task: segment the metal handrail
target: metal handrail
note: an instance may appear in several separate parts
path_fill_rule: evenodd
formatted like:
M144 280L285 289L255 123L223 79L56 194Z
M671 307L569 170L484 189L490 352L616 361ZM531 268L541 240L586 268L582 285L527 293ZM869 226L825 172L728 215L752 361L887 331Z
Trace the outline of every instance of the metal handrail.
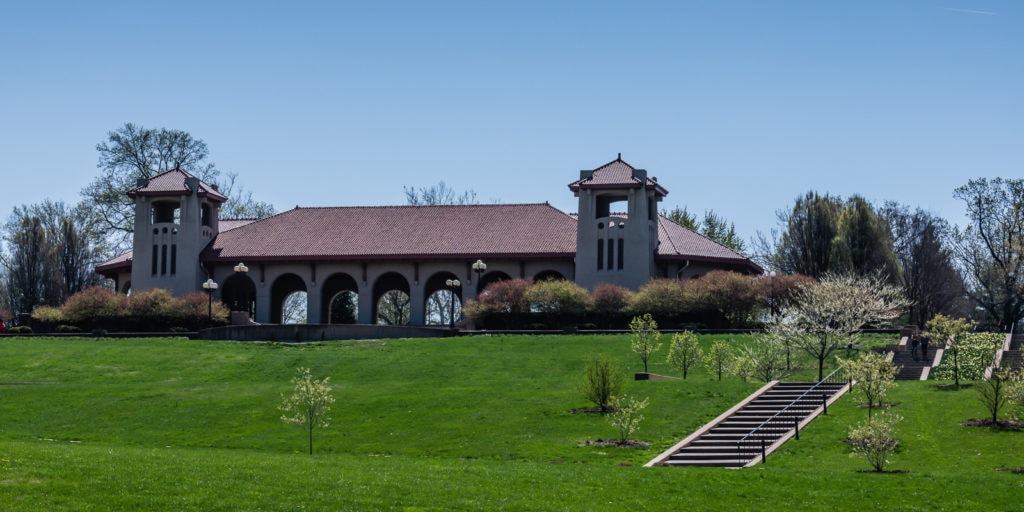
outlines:
M843 368L837 368L824 378L817 382L798 397L794 399L782 409L767 419L737 442L737 461L740 466L744 465L743 452L744 443L752 444L755 449L761 449L762 463L766 461L767 454L766 437L768 433L761 430L775 432L780 430L784 432L791 428L795 430L796 438L799 439L799 414L788 414L789 418L785 421L780 418L792 407L804 399L824 383L846 382L844 378L841 382L836 376ZM827 395L822 393L822 407L827 415ZM779 426L769 427L773 424L782 424ZM757 440L761 440L758 446Z

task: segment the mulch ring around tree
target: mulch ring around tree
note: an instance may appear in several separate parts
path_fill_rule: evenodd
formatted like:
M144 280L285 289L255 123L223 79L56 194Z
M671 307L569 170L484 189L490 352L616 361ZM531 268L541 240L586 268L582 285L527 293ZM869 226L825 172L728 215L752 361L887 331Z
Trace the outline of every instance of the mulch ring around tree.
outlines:
M586 446L617 447L630 447L635 448L648 447L652 444L648 442L627 440L626 441L614 440L599 440L581 442L578 446L582 447Z
M1024 422L1013 420L1001 419L994 421L990 419L972 419L961 422L961 426L972 427L986 427L1013 430L1024 430Z
M875 404L870 407L877 408L890 408L895 407L901 404L898 402L885 402L887 403ZM869 408L869 405L866 403L861 403L857 405L860 408Z
M613 409L604 410L598 407L592 407L590 408L583 408L573 409L568 412L571 414L597 414L610 413L615 411Z
M1001 467L994 468L998 471L1003 471L1010 472L1016 474L1024 474L1024 467L1011 467L1001 466Z

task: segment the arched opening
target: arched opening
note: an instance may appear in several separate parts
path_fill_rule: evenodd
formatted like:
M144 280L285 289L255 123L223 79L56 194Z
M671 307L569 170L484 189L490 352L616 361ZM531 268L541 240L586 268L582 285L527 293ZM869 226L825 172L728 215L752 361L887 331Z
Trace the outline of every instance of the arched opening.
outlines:
M320 306L321 316L327 323L336 324L354 324L358 322L358 286L356 280L350 275L343 273L330 275L323 283L322 301Z
M120 292L126 295L130 295L131 291L131 281L129 280L124 283L125 284L121 287Z
M281 313L281 324L307 324L307 292L303 291L294 291L287 295L284 300Z
M495 282L509 280L512 278L507 274L500 271L490 271L482 275L477 282L476 295L477 297L489 285Z
M276 279L273 284L271 290L271 323L285 323L285 307L289 304L294 307L299 299L299 297L292 297L297 292L302 292L301 298L304 300L307 289L304 281L298 276L294 274L284 274ZM302 307L303 311L301 317L305 318L305 307L304 302Z
M226 279L221 287L221 296L224 303L228 306L231 311L237 311L246 312L250 318L254 315L255 309L256 286L252 279L247 275L243 273L234 273Z
M462 305L462 284L453 288L446 283L450 280L458 280L456 275L448 272L433 274L427 281L425 288L426 299L424 304L425 310L424 318L427 325L439 325L448 326L460 321L463 316Z
M408 281L400 274L392 272L383 275L377 279L374 285L374 309L373 313L374 323L386 325L408 325L411 318L411 310L410 289Z
M556 271L552 270L545 270L535 275L534 282L538 282L548 280L565 280L566 278L560 273Z
M151 224L169 223L180 224L180 203L169 201L157 201L151 204Z

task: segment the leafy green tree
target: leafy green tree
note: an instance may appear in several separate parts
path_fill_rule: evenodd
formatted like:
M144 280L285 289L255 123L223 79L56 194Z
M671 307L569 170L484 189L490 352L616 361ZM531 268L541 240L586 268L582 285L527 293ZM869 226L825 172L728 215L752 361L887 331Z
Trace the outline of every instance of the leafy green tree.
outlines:
M889 462L889 456L894 453L899 443L894 437L895 427L902 419L898 414L883 412L852 428L849 433L849 440L853 448L854 453L864 456L876 472L882 472Z
M846 201L836 221L836 239L832 242L831 268L832 272L851 273L862 275L875 273L881 275L887 282L896 282L898 274L897 265L887 225L870 204L861 196L854 195Z
M956 255L967 282L967 293L971 300L988 314L992 321L1004 331L1024 317L1024 201L1024 179L1006 179L998 178L991 180L982 178L970 181L954 191L954 197L963 201L967 209L968 226L954 233Z
M886 202L880 213L887 222L894 251L900 269L899 278L905 294L911 303L908 313L910 323L924 328L927 321L937 314L953 315L964 308L965 287L963 278L955 266L951 242L952 230L947 221L919 208L912 211L907 207L894 202Z
M837 220L842 208L842 204L839 198L827 195L822 196L812 191L797 199L791 211L778 213L780 223L785 227L773 255L769 256L771 267L790 274L802 274L818 279L833 270L832 259L832 243L838 234Z
M602 354L598 354L588 361L582 381L578 385L578 391L588 400L592 402L600 408L601 412L606 412L612 410L610 403L614 396L618 395L621 390L624 378L623 374L608 356Z
M617 429L620 434L620 444L626 444L630 436L638 430L640 424L644 418L641 412L648 404L648 399L638 400L636 398L623 395L613 397L610 404L612 408L612 413L608 416L608 420L612 427Z
M683 378L686 379L690 369L696 366L700 362L702 355L697 335L692 332L687 330L680 333L674 333L672 337L667 361L674 367L683 373Z
M840 358L839 364L847 371L849 378L853 380L856 388L864 395L868 409L868 416L870 419L874 406L882 406L882 402L888 392L895 384L895 377L898 370L887 357L876 353L863 353L856 359L845 360Z
M953 318L938 314L926 323L927 333L936 348L947 347L952 359L952 368L955 385L959 389L961 376L960 357L967 339L965 335L975 326L974 322L963 318Z
M639 314L668 315L676 314L689 308L688 300L682 283L678 279L652 279L631 296L625 309L630 313Z
M657 323L649 313L645 313L632 319L629 325L631 332L631 349L640 356L644 366L644 373L648 373L648 362L651 355L659 349L662 344L659 342L660 334Z
M335 402L328 376L322 379L313 379L310 368L298 367L296 376L292 378L293 390L291 395L282 395L282 402L278 407L283 413L281 417L282 421L303 426L308 432L309 455L313 455L313 435L316 428L327 428L329 424L330 405Z
M794 295L794 306L784 310L778 319L769 324L768 331L782 340L784 344L805 351L818 362L818 380L822 379L825 360L840 348L858 348L862 329L869 325L893 320L901 316L908 304L900 288L887 284L879 276L826 275L820 282L802 286Z
M721 381L723 374L728 372L732 363L735 358L733 351L729 343L719 340L712 343L703 359L706 370L710 373L716 375L718 381Z
M745 244L736 232L734 223L730 223L723 217L710 210L705 211L702 221L698 221L695 215L691 214L685 207L681 209L677 206L673 210L660 212L664 217L684 227L700 234L737 252L744 252Z

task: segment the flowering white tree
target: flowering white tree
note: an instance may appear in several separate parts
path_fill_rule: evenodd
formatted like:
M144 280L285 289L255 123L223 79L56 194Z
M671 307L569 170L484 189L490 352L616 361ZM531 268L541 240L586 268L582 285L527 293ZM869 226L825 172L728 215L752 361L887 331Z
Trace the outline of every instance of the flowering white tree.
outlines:
M658 331L658 324L648 312L632 319L629 326L632 333L631 346L632 350L640 356L644 366L644 373L648 373L648 363L650 356L660 348L660 331Z
M847 370L849 377L856 382L856 386L865 397L868 407L868 417L871 418L874 406L881 406L882 401L887 393L895 384L895 379L898 369L886 356L874 353L865 353L856 359L839 361L841 366Z
M648 399L639 400L633 397L623 396L612 397L611 404L613 411L608 418L609 424L620 431L620 444L626 444L629 437L639 428L639 424L645 417L640 413L648 404Z
M329 384L329 376L319 380L313 378L309 368L298 367L296 376L292 378L293 392L290 396L282 395L282 402L278 409L284 413L281 417L282 421L303 426L308 431L309 447L309 453L313 455L313 432L316 427L328 428L328 415L331 405L335 400L331 394L332 388Z
M673 334L667 361L683 373L683 378L686 379L689 370L697 365L700 361L702 357L702 352L699 345L699 341L696 334L688 330L681 333L677 333Z
M785 344L807 352L818 361L818 379L822 379L825 360L835 351L842 348L855 348L859 345L861 330L870 324L894 320L899 317L910 304L900 288L887 284L878 276L833 275L829 274L816 283L804 284L795 292L793 305L785 309L768 327L769 332L783 340Z

